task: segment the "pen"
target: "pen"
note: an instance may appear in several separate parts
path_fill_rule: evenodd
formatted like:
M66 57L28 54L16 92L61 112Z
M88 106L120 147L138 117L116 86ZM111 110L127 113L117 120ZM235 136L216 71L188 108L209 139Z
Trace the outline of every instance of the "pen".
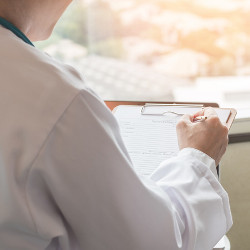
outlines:
M199 116L195 117L193 121L196 122L200 122L204 121L209 117L205 116Z

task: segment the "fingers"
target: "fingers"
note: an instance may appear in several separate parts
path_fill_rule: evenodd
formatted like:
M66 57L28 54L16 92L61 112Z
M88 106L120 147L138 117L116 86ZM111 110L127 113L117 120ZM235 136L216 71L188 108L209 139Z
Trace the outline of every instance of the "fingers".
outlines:
M223 128L228 134L228 129L226 125L227 124L222 124L222 123L215 110L216 109L214 109L210 107L209 108L205 108L204 111L204 116L206 116L209 121L213 124L218 126L219 125L225 128Z
M181 149L189 147L197 149L205 153L211 157L215 160L216 164L218 164L226 150L228 142L228 128L222 124L216 112L213 108L206 108L193 115L184 115L179 121L177 125L177 132L179 148ZM195 122L195 118L198 116L204 116L208 117L205 121Z
M180 123L184 123L189 124L194 122L196 118L200 116L204 116L208 118L212 123L220 123L220 120L216 112L213 108L209 107L208 107L199 111L193 115L189 115L187 114L182 116L182 117L179 122Z
M208 108L204 108L193 115L193 121L204 121L208 119L209 119L209 121L213 123L212 120L217 123L219 119L219 118L216 112L213 108L209 107ZM200 117L204 117L203 119Z
M192 116L195 118L199 116L204 116L204 109L200 110L202 111L199 111Z
M207 107L205 108L201 108L203 109L194 114L194 118L198 116L206 116L217 115L216 111L212 108L211 107Z
M218 116L216 112L213 108L209 107L207 108L205 108L204 111L204 116L209 116L207 117L212 116Z
M183 115L179 122L180 123L184 123L189 124L194 122L195 118L197 118L199 116L217 116L217 114L213 108L207 108L203 109L199 111L193 115L189 115L187 114Z

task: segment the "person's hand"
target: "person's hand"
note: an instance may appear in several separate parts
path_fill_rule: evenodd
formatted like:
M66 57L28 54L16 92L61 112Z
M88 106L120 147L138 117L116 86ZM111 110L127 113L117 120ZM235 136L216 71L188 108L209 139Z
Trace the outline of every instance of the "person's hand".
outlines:
M205 153L211 157L215 160L217 166L226 150L228 143L228 128L221 123L214 109L210 108L205 108L204 110L199 112L194 115L184 115L177 124L177 132L179 147L181 151L181 149L189 147L197 149ZM207 118L205 121L195 122L195 118L198 116L206 116Z

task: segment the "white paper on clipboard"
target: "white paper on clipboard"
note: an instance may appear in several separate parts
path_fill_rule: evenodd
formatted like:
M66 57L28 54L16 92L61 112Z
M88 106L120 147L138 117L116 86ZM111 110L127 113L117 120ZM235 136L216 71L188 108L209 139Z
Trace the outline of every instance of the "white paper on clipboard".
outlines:
M121 129L121 134L136 171L139 175L148 176L157 168L162 161L177 155L179 151L176 130L176 125L181 116L176 115L172 113L166 113L163 115L158 115L169 110L175 112L182 114L193 114L200 110L200 107L164 106L158 106L158 105L147 107L146 112L153 115L141 115L142 106L124 105L116 107L114 114L117 119ZM222 123L226 123L230 114L230 109L215 109Z

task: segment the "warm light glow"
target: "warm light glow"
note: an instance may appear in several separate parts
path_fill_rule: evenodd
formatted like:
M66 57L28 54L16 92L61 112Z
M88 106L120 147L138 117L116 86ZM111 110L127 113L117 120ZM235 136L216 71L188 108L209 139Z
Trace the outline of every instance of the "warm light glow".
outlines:
M50 42L43 46L55 56L67 61L78 62L91 55L107 61L111 58L123 64L120 68L127 67L124 65L144 65L147 71L156 72L161 79L161 74L168 77L184 77L188 86L194 85L201 77L250 76L250 1L240 0L80 0L75 2L66 14L55 31L55 35ZM173 96L173 89L184 83L176 78L176 80L166 81L165 91ZM63 46L68 45L68 48L62 51L58 51L58 38L65 40L69 39L73 42L63 42ZM151 90L156 88L157 83L151 84ZM159 86L157 94L163 94ZM115 81L118 86L121 81ZM170 98L167 93L164 98ZM75 51L70 55L69 51Z

